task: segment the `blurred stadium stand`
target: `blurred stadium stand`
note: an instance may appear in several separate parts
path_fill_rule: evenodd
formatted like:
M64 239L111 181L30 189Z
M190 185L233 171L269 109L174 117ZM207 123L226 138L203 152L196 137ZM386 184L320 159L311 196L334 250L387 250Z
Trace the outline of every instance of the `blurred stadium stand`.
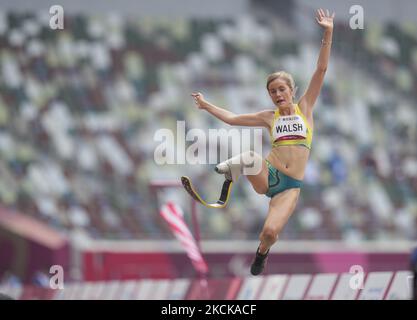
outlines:
M141 19L127 18L121 13L105 14L92 6L89 13L77 11L77 1L65 16L65 30L56 31L49 29L49 10L31 10L19 0L14 4L8 3L0 14L0 184L0 201L2 206L48 225L70 239L130 239L147 240L173 239L157 210L165 196L173 198L188 211L189 197L181 190L157 196L148 189L152 179L177 179L184 174L191 175L207 198L217 198L218 189L206 187L221 184L220 177L215 176L210 165L177 165L157 166L153 160L156 144L152 136L160 128L176 129L176 120L186 120L186 129L228 128L195 108L188 94L198 89L210 100L237 113L249 112L270 107L265 85L266 75L281 68L292 73L301 91L305 89L316 62L320 40L320 28L309 28L312 37L307 38L298 17L313 21L313 11L302 1L285 1L289 5L280 6L278 14L272 13L271 1L236 1L222 10L219 4L202 19L197 8L191 6L176 17L157 16L158 1L146 11L138 10ZM331 240L358 243L365 241L415 241L417 237L417 24L406 20L387 19L367 22L365 30L351 31L345 19L336 23L334 35L334 48L327 77L315 114L315 137L299 206L280 237L286 240ZM266 198L255 193L243 179L234 187L231 201L226 209L214 212L199 206L199 217L203 239L256 240L263 223L268 203ZM264 156L269 149L269 140L265 131L263 143ZM415 3L405 2L414 9Z

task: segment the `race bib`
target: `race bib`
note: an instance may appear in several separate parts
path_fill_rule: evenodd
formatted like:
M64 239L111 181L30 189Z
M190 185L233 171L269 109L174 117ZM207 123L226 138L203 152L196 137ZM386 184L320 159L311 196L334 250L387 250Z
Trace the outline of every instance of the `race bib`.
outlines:
M274 125L273 130L273 141L289 140L304 139L307 137L307 128L303 119L300 115L292 115L288 116L280 116Z

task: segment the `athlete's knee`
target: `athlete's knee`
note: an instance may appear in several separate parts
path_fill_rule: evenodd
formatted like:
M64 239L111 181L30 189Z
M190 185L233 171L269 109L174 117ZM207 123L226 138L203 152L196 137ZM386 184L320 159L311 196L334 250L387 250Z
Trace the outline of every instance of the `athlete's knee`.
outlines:
M266 226L264 226L264 227L260 235L260 239L262 242L262 240L273 243L277 241L280 229L276 227Z

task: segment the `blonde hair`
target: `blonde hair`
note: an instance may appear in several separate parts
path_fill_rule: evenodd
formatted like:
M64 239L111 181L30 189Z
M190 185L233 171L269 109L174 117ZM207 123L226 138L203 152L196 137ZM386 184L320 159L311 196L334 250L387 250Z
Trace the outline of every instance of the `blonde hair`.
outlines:
M269 84L273 81L279 78L284 80L288 86L293 92L294 97L297 89L297 87L295 87L295 83L293 78L292 75L284 71L278 71L280 72L275 72L269 75L267 79L266 88L269 92Z

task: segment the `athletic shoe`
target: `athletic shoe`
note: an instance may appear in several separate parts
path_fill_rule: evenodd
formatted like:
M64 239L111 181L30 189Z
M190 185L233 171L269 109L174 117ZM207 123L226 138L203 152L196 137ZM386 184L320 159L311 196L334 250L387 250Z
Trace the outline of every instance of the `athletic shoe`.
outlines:
M263 272L267 258L269 252L269 248L266 254L261 254L259 251L259 247L258 247L255 258L254 259L251 266L251 274L254 275L258 275Z

